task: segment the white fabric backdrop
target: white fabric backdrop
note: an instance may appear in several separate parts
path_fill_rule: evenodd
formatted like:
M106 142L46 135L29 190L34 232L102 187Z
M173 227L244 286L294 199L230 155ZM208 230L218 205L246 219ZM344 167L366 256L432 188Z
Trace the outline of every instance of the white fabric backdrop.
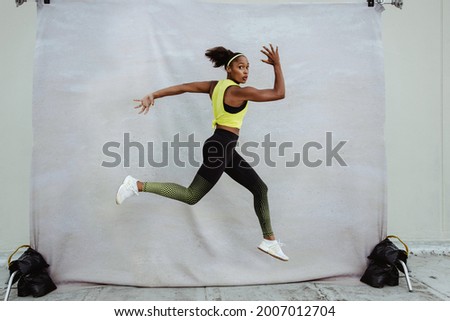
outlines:
M242 5L216 4L187 1L52 0L52 4L39 7L35 67L33 119L34 135L32 205L32 243L49 261L55 282L86 282L148 286L186 286L260 284L297 281L342 276L360 277L366 266L366 255L385 234L384 87L383 61L379 13L365 4L260 4ZM137 115L132 100L162 87L189 81L222 79L225 71L213 69L203 53L206 49L220 45L245 53L252 65L248 85L263 88L272 87L273 68L261 62L260 46L270 42L279 45L288 93L284 100L270 103L251 103L240 137L240 144L251 142L259 145L248 149L263 160L268 157L261 143L269 132L276 147L270 148L270 158L276 165L262 161L254 167L268 185L273 226L276 234L286 245L283 250L292 258L285 264L255 249L261 240L260 228L253 210L251 194L225 175L208 195L194 207L150 194L142 194L118 207L114 201L116 190L127 174L149 181L172 181L188 186L197 170L195 164L177 165L175 151L169 147L167 167L152 166L146 161L140 167L137 146L130 149L130 164L125 164L126 136L145 147L143 158L149 154L148 143L152 143L155 162L163 160L164 144L174 142L176 133L183 142L193 133L196 141L203 142L211 133L212 110L207 95L189 94L161 99L147 116ZM311 167L302 162L292 167L285 166L311 142L321 143L322 149L310 148L309 161L324 160L319 167ZM331 166L326 166L326 132L332 132L331 149L344 142L338 153L348 166L341 166L334 158ZM121 156L117 167L104 166L114 161L111 152ZM189 151L183 147L178 158L187 162ZM278 149L283 142L292 142L284 153ZM196 161L201 161L201 148L194 148ZM255 155L247 153L247 160L253 161ZM112 142L105 153L104 145Z

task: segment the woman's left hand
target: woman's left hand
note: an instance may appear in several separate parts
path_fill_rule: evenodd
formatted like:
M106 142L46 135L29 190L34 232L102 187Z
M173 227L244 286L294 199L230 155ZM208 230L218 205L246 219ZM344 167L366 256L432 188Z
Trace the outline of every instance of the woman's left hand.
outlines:
M277 46L274 48L272 44L270 44L270 48L263 46L263 50L261 50L262 53L267 56L267 59L263 60L261 60L262 62L275 66L280 65L280 58L278 50L278 46Z

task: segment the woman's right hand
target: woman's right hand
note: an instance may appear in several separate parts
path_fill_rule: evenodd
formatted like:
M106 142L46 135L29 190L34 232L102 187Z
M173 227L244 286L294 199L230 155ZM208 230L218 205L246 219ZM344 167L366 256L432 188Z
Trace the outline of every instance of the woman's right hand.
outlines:
M135 102L137 102L141 103L133 108L137 109L141 109L138 114L144 113L144 115L148 113L149 109L154 105L154 101L155 99L153 95L154 94L148 94L143 98L139 100L140 99L134 99Z

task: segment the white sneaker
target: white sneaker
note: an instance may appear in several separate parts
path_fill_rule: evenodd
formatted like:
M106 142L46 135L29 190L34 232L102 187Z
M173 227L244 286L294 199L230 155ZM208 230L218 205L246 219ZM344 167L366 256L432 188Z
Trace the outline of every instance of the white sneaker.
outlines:
M289 257L285 255L281 249L280 244L277 240L268 240L264 239L258 247L260 250L274 257L283 261L288 261Z
M116 197L116 204L119 205L123 203L126 199L134 195L139 195L138 189L137 186L137 179L133 178L132 176L128 175L124 180L122 184L119 188Z

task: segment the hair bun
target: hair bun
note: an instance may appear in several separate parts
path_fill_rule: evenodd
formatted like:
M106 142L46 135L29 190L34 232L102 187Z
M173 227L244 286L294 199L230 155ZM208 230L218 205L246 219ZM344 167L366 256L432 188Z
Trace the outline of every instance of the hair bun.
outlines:
M217 47L216 47L208 49L205 54L213 64L214 67L217 68L222 66L226 66L228 62L236 53L232 52L232 51L221 46Z

